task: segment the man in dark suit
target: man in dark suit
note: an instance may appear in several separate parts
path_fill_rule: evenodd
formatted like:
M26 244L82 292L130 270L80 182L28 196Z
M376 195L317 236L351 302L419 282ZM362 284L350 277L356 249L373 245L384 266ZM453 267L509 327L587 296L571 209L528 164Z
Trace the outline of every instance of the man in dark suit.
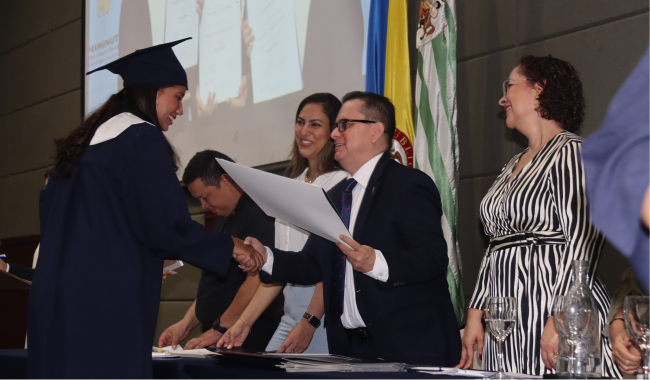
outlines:
M353 177L333 187L328 193L355 240L340 235L351 248L339 243L335 244L316 235L310 237L302 252L285 252L265 247L254 238L247 238L246 242L267 258L261 273L262 282L288 282L307 285L323 281L324 302L327 316L326 327L330 353L365 358L381 358L388 361L449 366L457 365L461 351L460 336L446 281L448 261L446 244L441 227L442 210L439 194L433 180L424 173L399 164L388 157L395 128L395 109L387 98L372 93L353 92L346 94L331 135L335 145L335 158Z

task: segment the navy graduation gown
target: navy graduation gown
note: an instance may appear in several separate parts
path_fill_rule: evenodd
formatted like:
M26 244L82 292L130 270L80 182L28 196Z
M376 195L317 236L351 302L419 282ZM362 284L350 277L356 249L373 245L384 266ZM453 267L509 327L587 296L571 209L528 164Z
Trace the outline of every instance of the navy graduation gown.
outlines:
M206 228L190 218L184 195L170 161L167 141L159 129L148 123L134 124L114 138L88 147L69 178L63 179L54 177L40 195L41 253L30 296L28 319L29 377L81 378L150 378L152 374L151 346L153 342L160 296L163 259L182 259L193 265L223 276L228 270L234 244L231 237Z

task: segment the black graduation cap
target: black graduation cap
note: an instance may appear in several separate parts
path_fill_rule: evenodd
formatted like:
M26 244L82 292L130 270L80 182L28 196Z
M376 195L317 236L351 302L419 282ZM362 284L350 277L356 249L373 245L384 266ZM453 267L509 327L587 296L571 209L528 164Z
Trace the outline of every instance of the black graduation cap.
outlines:
M103 66L88 72L86 75L102 70L106 69L115 74L119 74L123 78L125 88L131 86L141 84L164 84L188 86L186 73L181 64L173 52L172 47L191 38L191 37L138 50Z

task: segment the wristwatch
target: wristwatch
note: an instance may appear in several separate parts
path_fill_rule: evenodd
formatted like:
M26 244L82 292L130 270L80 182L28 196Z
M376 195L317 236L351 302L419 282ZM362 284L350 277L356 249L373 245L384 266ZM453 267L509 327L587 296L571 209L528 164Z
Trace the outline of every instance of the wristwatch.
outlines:
M303 316L303 318L307 320L309 324L315 328L317 328L320 326L321 322L318 318L306 312L305 312Z
M226 333L228 329L220 325L220 317L218 317L213 323L212 328L222 334L224 334Z

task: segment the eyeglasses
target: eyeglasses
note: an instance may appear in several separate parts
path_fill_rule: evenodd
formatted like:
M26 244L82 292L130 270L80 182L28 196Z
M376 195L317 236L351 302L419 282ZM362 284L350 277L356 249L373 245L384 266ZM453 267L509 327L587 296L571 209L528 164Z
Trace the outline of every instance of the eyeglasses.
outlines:
M516 82L526 80L530 79L529 78L515 79L511 79L509 78L503 82L502 89L502 93L504 98L507 94L508 90L512 85L509 83L512 82Z
M346 119L342 119L337 122L331 127L331 131L332 131L336 128L338 128L339 132L343 132L348 128L348 124L353 123L363 123L365 124L376 123L376 121L368 120L362 120Z

